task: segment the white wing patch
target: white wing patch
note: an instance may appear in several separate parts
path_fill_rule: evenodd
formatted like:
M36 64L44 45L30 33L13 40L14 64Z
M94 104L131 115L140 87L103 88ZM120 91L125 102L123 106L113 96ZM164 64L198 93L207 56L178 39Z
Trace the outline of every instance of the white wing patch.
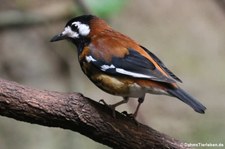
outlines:
M121 68L116 68L113 64L109 65L103 64L105 65L101 65L100 69L103 71L107 71L109 69L114 69L117 73L125 75L130 76L137 78L142 78L151 79L155 78L155 77L143 74L130 71L125 70ZM88 63L92 62L96 62L98 60L94 59L91 55L87 56L85 58Z
M151 79L149 78L154 78L156 77L146 75L139 73L134 72L125 70L121 68L117 68L112 64L110 65L102 65L101 68L102 71L107 71L109 69L115 69L116 72L121 74L131 76L137 78L144 78Z
M90 29L88 25L84 24L80 23L82 22L76 21L78 22L73 22L72 25L74 25L78 27L79 33L79 34L83 36L87 36L90 32Z
M86 56L85 58L88 63L97 61L93 58L93 57L89 55L90 56Z
M146 78L150 79L151 78L155 78L155 77L142 74L138 73L125 70L121 68L116 68L116 72L126 75L138 78Z
M102 65L101 68L102 71L106 71L108 69L114 69L115 67L112 63L109 67L109 65Z

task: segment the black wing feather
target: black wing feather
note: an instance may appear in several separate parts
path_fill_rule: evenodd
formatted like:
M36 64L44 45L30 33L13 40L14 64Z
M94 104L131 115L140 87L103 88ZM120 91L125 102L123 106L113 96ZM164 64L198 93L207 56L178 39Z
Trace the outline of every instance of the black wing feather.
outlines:
M131 49L127 49L129 50L129 55L127 55L123 58L115 57L112 58L112 62L116 67L125 68L127 70L137 70L135 71L142 69L147 69L154 70L155 68L154 64L146 58L145 57L141 55L137 52ZM143 72L138 72L141 73Z
M105 72L109 74L118 75L125 75L137 78L143 78L161 82L170 83L174 83L174 80L169 78L164 75L158 70L156 68L153 63L133 49L129 48L129 54L122 58L120 57L112 57L112 59L110 63L105 62L107 61L101 60L92 61L93 64L100 69ZM123 74L118 72L118 69L122 69L129 72L138 74L146 76L146 77L127 75L129 74ZM102 66L105 66L110 67L112 64L113 66L113 67L102 70Z

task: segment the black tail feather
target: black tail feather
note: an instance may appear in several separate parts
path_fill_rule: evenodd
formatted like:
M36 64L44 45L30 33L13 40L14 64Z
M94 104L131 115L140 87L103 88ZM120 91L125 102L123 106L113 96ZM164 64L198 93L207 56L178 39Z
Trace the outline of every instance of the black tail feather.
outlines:
M204 106L198 101L194 98L190 96L190 95L180 88L176 88L178 89L171 89L167 90L168 93L173 96L178 98L179 99L193 108L196 112L201 113L205 113L206 107Z

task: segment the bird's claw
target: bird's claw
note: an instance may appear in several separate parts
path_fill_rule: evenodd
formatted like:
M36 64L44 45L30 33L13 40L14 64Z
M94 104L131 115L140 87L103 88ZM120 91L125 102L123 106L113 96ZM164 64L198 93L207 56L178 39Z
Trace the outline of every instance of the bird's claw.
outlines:
M121 113L130 119L130 120L134 121L137 126L138 124L138 123L136 119L134 118L136 117L134 114L130 113L126 112L128 111L124 111Z
M103 100L105 99L101 99L100 98L99 103L103 103L105 105L109 105Z
M102 98L101 100L100 98L99 103L102 103L107 107L112 110L112 114L113 118L116 118L115 107L112 105L107 104Z
M131 119L135 119L134 115L131 113L126 112L128 111L123 111L122 114Z

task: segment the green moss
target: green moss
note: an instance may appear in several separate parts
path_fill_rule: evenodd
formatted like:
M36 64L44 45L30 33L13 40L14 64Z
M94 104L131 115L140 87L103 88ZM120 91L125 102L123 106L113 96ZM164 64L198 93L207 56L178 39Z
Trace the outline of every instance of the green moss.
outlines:
M127 0L86 0L86 2L88 6L93 12L95 14L99 16L105 18L103 17L108 17L108 16L120 11L124 5L126 1Z

